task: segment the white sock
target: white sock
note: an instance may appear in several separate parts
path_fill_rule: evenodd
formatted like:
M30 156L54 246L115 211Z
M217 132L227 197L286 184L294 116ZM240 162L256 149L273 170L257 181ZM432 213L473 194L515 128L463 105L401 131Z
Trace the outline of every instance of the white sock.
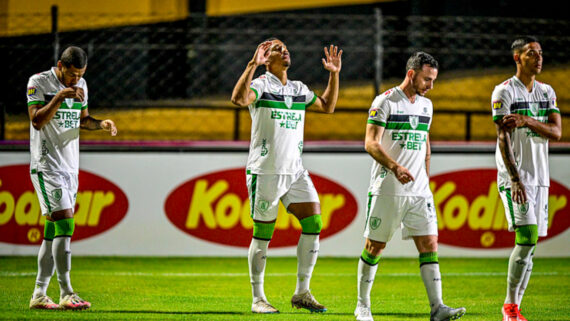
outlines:
M521 303L531 275L533 267L533 254L531 254L530 258L525 270L523 272L522 280L521 284L519 288L517 299L517 305L519 305L519 308Z
M507 293L506 298L504 304L510 304L520 302L517 298L519 289L523 280L522 276L527 267L529 261L530 255L534 247L535 246L527 246L515 245L509 260L508 268L507 289Z
M318 257L319 245L319 235L305 234L301 234L297 248L297 258L298 262L297 281L295 295L303 293L309 290L311 276Z
M372 265L365 263L360 257L358 267L357 279L358 283L358 303L367 307L371 307L370 298L371 288L372 288L376 273L378 268L378 264Z
M421 276L428 295L429 300L431 309L432 312L436 311L443 303L442 299L442 295L441 276L438 263L429 263L421 265L420 270Z
M54 272L54 262L52 254L52 242L44 239L40 247L38 254L38 270L33 297L34 299L41 296L45 296L51 277Z
M250 280L252 287L252 294L254 303L260 299L267 301L264 291L264 274L266 262L266 258L269 241L261 240L253 238L249 248L248 256L248 260Z
M54 238L52 246L52 251L54 259L60 287L60 297L73 293L73 291L70 280L71 260L71 252L70 247L71 237L64 236Z

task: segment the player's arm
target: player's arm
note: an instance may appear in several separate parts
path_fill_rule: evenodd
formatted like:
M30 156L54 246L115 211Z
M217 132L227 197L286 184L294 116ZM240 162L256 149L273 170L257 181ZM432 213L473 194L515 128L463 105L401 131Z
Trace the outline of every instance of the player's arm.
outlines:
M526 127L530 128L533 132L537 133L543 137L549 139L560 140L562 136L561 121L561 117L559 113L550 113L547 123L543 123L531 117L523 115L517 114L511 114L504 116L502 120L503 126L509 130L519 127Z
M244 107L249 105L255 101L256 95L254 91L250 89L249 85L252 81L255 71L258 66L265 64L270 54L270 50L269 49L272 43L271 41L267 41L260 44L257 48L253 58L249 61L245 70L240 77L233 90L231 99L232 103L238 106Z
M501 155L506 168L511 180L511 196L513 201L520 204L526 203L526 194L524 185L520 180L519 173L518 173L512 148L510 134L511 130L506 128L503 124L502 120L498 119L495 123L498 137L498 144Z
M379 163L393 172L400 183L405 184L415 179L407 169L399 164L389 156L381 145L380 141L384 132L384 127L369 123L366 128L365 145L365 150Z
M339 51L337 46L331 45L329 51L325 46L324 51L326 58L322 58L323 67L330 72L327 87L321 96L318 96L313 105L316 107L316 111L324 113L333 113L338 99L339 87L339 75L342 65L342 61L341 57L343 52L342 50Z
M116 136L117 132L117 129L113 121L109 119L103 120L99 120L94 118L90 116L87 107L81 111L80 128L88 130L97 130L102 129L106 131L109 131L112 136Z
M426 137L426 147L425 166L428 178L430 174L430 167L431 149L430 145L429 132Z
M67 98L76 98L83 101L84 95L83 90L79 87L68 87L58 92L54 97L49 103L45 105L41 104L33 104L28 106L29 115L32 125L36 130L40 130L52 119L66 97Z

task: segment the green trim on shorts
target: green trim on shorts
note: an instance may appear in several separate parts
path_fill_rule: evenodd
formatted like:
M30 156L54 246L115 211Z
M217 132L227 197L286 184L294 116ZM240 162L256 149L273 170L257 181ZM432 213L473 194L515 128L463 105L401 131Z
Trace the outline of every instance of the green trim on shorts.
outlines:
M368 195L367 209L366 214L365 229L368 224L368 223L370 216L371 207L372 199L373 196L371 192L369 192Z
M250 215L253 219L254 214L255 202L256 191L257 183L257 174L250 174L252 175L251 194L251 211Z
M365 249L364 249L361 254L361 259L368 264L373 266L378 264L381 258L381 256L382 255L374 256L371 254Z
M437 252L428 252L426 253L421 253L419 254L419 258L420 266L423 264L438 263L438 256Z
M48 208L48 212L51 213L52 211L52 210L46 190L42 172L39 172L37 173L41 191L45 202Z
M254 222L253 227L253 238L267 241L271 240L274 231L275 223L276 222L268 223Z
M511 190L504 187L505 186L500 186L499 189L500 192L505 192L507 199L507 204L509 208L509 216L510 214L513 229L517 228L516 227L515 222L514 209L512 200L511 195Z
M48 241L52 241L54 239L55 235L55 223L52 221L47 220L45 221L44 230L44 240Z

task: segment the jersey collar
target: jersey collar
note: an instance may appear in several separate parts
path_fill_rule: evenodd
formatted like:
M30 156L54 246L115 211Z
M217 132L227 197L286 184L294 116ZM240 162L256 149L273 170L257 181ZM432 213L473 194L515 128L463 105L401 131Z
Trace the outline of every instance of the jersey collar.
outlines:
M287 83L284 85L282 84L280 79L269 71L266 71L265 76L266 74L266 76L272 84L284 87L288 85L289 85L289 81L287 78Z
M53 76L58 82L61 85L65 87L65 85L61 82L57 76L56 72L55 71L56 67L52 67L51 70L51 72Z
M514 82L523 89L524 89L524 92L529 93L529 94L533 92L534 92L536 85L536 80L533 81L533 86L531 92L528 92L527 88L526 87L519 78L515 75L514 77L513 75Z

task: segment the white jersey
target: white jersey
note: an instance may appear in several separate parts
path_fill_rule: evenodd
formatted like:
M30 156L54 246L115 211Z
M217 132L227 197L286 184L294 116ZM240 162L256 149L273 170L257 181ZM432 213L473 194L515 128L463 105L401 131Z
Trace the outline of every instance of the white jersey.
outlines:
M30 122L30 133L31 171L62 171L74 173L78 173L79 165L79 142L80 120L81 111L87 107L88 94L86 81L82 77L76 86L82 88L85 94L83 102L72 98L65 99L53 117L41 130L36 130ZM56 78L55 67L50 70L31 76L27 87L28 106L36 104L47 105L60 90L67 88Z
M556 103L556 95L551 86L535 81L531 92L529 93L526 86L514 75L512 78L495 87L492 96L492 108L493 120L496 121L509 114L519 114L528 116L544 123L548 122L548 116L553 112L560 113ZM548 139L543 137L526 127L521 127L513 130L510 138L516 166L521 182L526 186L549 186ZM499 147L498 142L495 156L498 169L497 183L499 187L509 188L511 184L509 175L504 163Z
M299 81L288 80L285 86L273 73L267 72L265 74L253 80L249 87L256 93L256 99L249 107L252 123L250 148L247 166L247 170L256 174L295 174L302 170L301 154L303 149L303 143L305 112L306 108L313 104L317 97L306 85Z
M380 143L387 154L399 164L409 170L415 180L404 185L400 183L392 172L376 161L372 165L370 186L368 192L372 195L386 195L430 197L429 180L425 167L425 161L428 135L433 113L433 106L431 100L417 94L413 105L399 87L394 87L375 98L369 111L368 123L385 127Z

